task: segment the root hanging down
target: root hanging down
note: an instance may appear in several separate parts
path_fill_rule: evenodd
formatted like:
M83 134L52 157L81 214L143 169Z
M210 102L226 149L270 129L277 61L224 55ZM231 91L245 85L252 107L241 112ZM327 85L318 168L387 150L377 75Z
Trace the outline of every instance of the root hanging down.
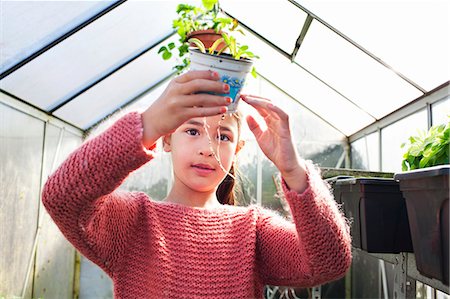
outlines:
M212 140L208 130L209 126L206 121L206 117L203 118L203 126L207 136L211 152L212 152L215 159L218 163L222 171L231 177L235 180L236 180L235 176L225 169L220 160L220 129L221 121L225 119L225 115L226 114L222 115L221 120L219 120L217 130L217 135L219 136L217 146L217 151L214 150Z

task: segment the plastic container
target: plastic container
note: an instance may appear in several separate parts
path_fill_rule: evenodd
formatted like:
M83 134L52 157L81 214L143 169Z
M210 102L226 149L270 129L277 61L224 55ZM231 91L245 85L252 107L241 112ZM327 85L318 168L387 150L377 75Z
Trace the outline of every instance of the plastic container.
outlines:
M253 61L249 59L236 60L228 54L221 54L220 56L205 54L194 48L189 48L191 62L190 67L191 70L212 70L218 72L222 82L229 84L230 88L230 92L227 94L217 94L223 96L229 96L233 102L228 107L228 112L232 113L236 111L239 102L241 90L248 74L251 70L253 65Z
M449 181L450 165L443 165L394 174L394 178L399 180L401 190L406 201L417 268L419 272L426 276L440 280L445 284L449 286L449 217L448 213L449 197Z
M408 217L404 199L400 190L398 182L392 179L376 178L349 178L335 181L334 193L337 202L342 204L346 216L351 219L351 223L352 245L368 252L387 253L412 252L412 245L408 222Z

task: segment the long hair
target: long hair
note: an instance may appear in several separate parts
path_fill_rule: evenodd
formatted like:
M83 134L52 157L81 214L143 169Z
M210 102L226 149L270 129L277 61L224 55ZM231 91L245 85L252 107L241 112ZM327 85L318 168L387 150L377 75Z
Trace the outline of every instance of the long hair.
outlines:
M220 203L223 204L233 205L237 204L236 193L235 191L240 187L233 177L228 174L219 185L216 191L216 195ZM242 116L241 112L237 111L231 115L236 119L238 127L238 141L240 140L241 124ZM238 172L234 163L233 163L229 171L230 175L231 173L237 179Z
M216 194L218 199L221 204L235 205L236 199L235 193L234 192L234 188L236 183L234 179L228 174L227 175L217 188ZM230 173L234 176L235 171L234 170L234 165L232 165L229 172Z

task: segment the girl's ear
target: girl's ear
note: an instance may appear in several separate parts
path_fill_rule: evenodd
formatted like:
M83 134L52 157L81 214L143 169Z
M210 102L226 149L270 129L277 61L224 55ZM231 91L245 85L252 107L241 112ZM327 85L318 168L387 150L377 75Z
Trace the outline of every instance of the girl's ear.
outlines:
M243 148L245 144L245 140L239 140L237 145L236 148L235 154L236 154Z
M163 148L165 152L171 152L171 134L170 134L163 136Z

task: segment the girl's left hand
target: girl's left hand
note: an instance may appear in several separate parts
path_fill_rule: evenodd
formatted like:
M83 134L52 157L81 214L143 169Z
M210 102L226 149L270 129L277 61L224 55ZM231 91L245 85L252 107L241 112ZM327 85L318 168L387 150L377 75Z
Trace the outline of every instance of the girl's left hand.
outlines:
M290 188L298 192L303 192L307 186L305 169L302 161L299 157L292 139L289 121L289 116L280 108L275 105L269 100L261 97L249 95L241 95L241 98L247 103L256 109L263 118L267 125L267 129L263 131L257 121L251 115L247 116L247 122L250 129L254 135L262 151L275 165L279 170L284 179Z

